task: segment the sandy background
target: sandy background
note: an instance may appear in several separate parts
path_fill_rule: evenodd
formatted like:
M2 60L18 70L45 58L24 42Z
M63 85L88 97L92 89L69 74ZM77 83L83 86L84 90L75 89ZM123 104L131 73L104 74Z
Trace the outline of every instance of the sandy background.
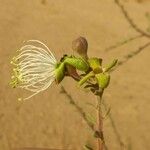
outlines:
M62 148L66 149L81 150L84 144L88 142L94 145L95 143L92 133L86 124L82 119L76 110L69 102L65 95L60 93L60 86L53 85L47 90L39 94L28 101L23 103L16 101L18 97L27 95L26 93L18 90L11 89L8 83L10 79L11 69L10 60L15 55L15 51L22 45L22 41L30 39L37 39L42 41L47 44L49 48L53 51L58 60L65 53L72 54L71 45L72 40L81 35L87 38L89 43L89 56L98 56L104 58L105 62L115 58L121 60L124 55L130 53L150 40L144 37L105 53L105 49L114 44L123 41L139 34L129 25L118 7L113 0L35 0L0 0L0 150L11 150L11 148L28 147ZM149 115L150 109L150 57L150 47L149 47L120 67L112 74L111 84L104 94L104 98L109 107L111 105L111 115L121 139L126 146L124 149L133 150L150 150L150 119ZM146 31L150 23L145 16L146 12L150 14L150 0L121 0L133 20L139 27ZM95 97L89 92L85 92L77 87L77 84L71 78L67 78L61 83L78 104L83 107L86 112L94 113L93 109L85 103L90 102L95 103ZM108 117L104 121L104 130L106 142L109 150L121 150L113 127Z

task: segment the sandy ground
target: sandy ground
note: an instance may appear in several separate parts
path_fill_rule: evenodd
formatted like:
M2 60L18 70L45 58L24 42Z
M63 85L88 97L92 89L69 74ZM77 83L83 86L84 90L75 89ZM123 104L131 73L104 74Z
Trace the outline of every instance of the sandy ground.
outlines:
M60 93L60 86L53 85L47 90L39 94L26 102L18 102L17 98L21 96L26 96L26 93L19 90L10 88L8 84L10 80L11 70L10 60L14 56L15 52L22 44L23 40L34 39L43 40L54 53L58 60L65 53L72 54L71 45L72 40L81 35L87 38L89 43L89 56L98 56L104 58L105 63L114 58L121 60L123 56L135 50L146 43L150 39L143 37L135 40L125 45L109 51L105 53L105 49L114 44L123 41L139 34L129 25L118 7L113 0L33 0L0 0L0 90L0 150L11 150L11 148L28 147L62 148L65 149L82 150L83 145L88 142L94 145L96 144L91 131L76 110L69 102L65 95ZM120 67L112 74L111 84L104 94L104 98L106 102L111 108L111 116L120 138L127 147L123 149L134 150L150 150L150 119L149 115L150 109L150 72L149 68L150 64L150 47L149 47ZM121 0L133 20L141 29L146 30L150 23L145 16L146 12L150 14L150 0ZM90 92L85 92L77 87L77 83L69 78L67 78L61 83L78 104L83 107L86 112L90 112L94 114L93 108L85 103L89 102L95 103L96 99ZM104 121L104 129L106 144L109 150L121 150L119 143L109 118L108 116Z

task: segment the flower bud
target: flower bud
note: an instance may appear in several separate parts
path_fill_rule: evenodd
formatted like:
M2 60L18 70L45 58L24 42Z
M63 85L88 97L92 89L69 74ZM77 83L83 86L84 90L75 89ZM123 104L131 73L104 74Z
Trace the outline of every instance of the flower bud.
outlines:
M107 88L108 84L109 86L110 79L110 75L107 73L99 73L101 74L96 74L95 76L98 82L100 88L104 89Z
M102 63L102 59L100 58L92 57L94 58L89 58L88 61L90 66L93 70L97 68L101 67Z
M72 43L72 49L79 54L82 58L87 59L88 58L87 53L88 45L87 40L83 37L80 36L79 38L75 39Z
M72 66L81 71L86 71L84 72L88 71L89 67L89 65L84 59L80 58L71 57L67 57L66 59L65 57L64 63L68 64Z

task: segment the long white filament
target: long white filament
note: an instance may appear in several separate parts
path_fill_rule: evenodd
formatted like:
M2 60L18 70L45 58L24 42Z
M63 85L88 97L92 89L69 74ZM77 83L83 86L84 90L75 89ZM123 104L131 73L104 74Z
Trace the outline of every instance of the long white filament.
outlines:
M13 79L12 83L16 86L27 90L33 92L29 97L22 99L24 100L28 99L42 91L46 90L52 83L55 79L55 71L57 62L54 56L47 46L43 43L37 40L30 40L26 42L27 44L22 47L21 48L17 57L14 58L13 63L15 66Z

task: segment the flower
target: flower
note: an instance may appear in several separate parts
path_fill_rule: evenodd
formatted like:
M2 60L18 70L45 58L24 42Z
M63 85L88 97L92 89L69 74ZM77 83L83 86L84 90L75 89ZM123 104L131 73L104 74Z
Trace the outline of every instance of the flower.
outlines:
M42 91L46 90L52 83L55 79L55 72L57 64L57 62L54 56L47 46L43 43L37 40L28 40L25 45L21 47L18 51L19 53L17 56L12 59L11 64L12 64L16 67L13 70L13 74L12 76L11 83L10 83L14 88L17 87L28 90L28 91L32 92L32 94L26 98L22 99L24 100L28 99Z

